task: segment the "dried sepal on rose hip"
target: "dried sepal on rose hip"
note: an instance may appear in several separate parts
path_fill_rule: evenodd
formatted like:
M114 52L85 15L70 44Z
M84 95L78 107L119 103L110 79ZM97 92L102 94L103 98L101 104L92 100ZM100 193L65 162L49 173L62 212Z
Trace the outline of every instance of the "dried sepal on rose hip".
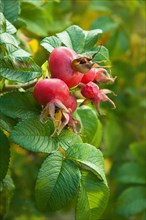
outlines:
M80 133L81 126L80 121L74 118L73 115L73 114L77 107L77 102L76 98L72 95L70 95L68 99L67 101L66 99L65 105L67 109L68 109L70 113L69 114L69 120L68 124L69 128L70 128L76 133Z
M100 65L97 63L101 62L105 62L108 60L97 61L93 61L93 58L98 54L102 47L102 44L101 44L98 50L92 55L84 55L78 54L76 58L72 61L72 68L76 71L78 71L84 74L87 74L91 69L96 68L100 68ZM102 67L106 68L110 68L113 66L102 66Z
M52 79L44 79L37 82L34 88L33 93L35 99L42 107L43 108L40 116L40 121L43 123L50 118L52 119L54 123L55 131L59 134L65 126L71 122L71 116L73 112L76 108L76 104L73 103L73 102L66 104L67 102L70 98L70 94L69 89L65 82L59 79L54 78Z
M96 68L95 70L95 74L94 81L98 83L102 83L111 82L113 83L117 77L115 76L116 77L111 77L105 68L99 67L101 68Z
M78 54L77 58L72 61L72 68L76 71L78 71L84 74L88 73L91 69L91 68L95 67L99 67L97 66L99 65L94 62L92 62L92 55L91 57L89 56L90 57L79 55Z
M100 113L99 109L100 107L100 103L101 101L106 102L106 101L110 102L113 106L115 109L116 107L114 103L106 94L112 93L114 94L113 92L107 89L100 89L98 85L97 86L94 82L90 82L86 84L82 84L81 94L86 98L81 104L81 105L86 104L90 102L94 105L99 113Z

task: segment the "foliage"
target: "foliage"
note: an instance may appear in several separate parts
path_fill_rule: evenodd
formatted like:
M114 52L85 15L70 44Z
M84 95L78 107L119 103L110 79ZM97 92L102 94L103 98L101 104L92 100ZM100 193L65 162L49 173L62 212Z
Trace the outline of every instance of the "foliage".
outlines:
M0 98L0 167L0 197L0 217L8 219L34 219L43 220L47 218L52 219L52 215L59 219L74 219L73 208L75 207L76 219L104 220L108 219L125 220L133 219L140 220L145 220L145 184L146 180L145 171L145 137L144 116L145 104L144 95L145 91L144 82L145 78L144 23L145 12L144 8L145 4L143 0L123 1L99 1L93 0L89 1L55 0L34 1L28 0L10 0L0 0L0 89L2 94ZM106 104L101 104L101 111L103 115L98 115L92 105L78 107L74 115L81 123L81 134L77 135L66 127L59 135L52 135L54 131L54 126L51 120L44 124L40 122L39 117L42 109L36 102L32 95L32 87L38 79L49 75L46 61L53 48L64 45L83 55L93 55L98 49L99 53L93 59L103 66L112 64L112 74L117 76L116 84L110 84L106 85L118 95L114 99L117 107L114 111L108 109ZM77 88L73 88L71 92L80 99ZM109 202L109 187L111 191ZM16 189L13 196L14 184ZM101 39L103 46L99 45ZM106 176L104 169L105 164ZM35 207L34 196L36 201Z

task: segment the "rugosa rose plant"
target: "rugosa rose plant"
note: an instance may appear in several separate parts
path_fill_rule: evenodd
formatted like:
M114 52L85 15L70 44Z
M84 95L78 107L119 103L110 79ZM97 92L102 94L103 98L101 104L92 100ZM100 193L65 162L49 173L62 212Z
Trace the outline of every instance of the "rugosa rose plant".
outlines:
M107 101L112 103L115 107L114 103L105 95L112 92L107 89L99 89L101 84L114 81L111 75L110 65L108 50L103 46L99 46L96 44L102 31L98 29L86 31L75 25L68 28L64 31L53 36L45 37L40 44L48 51L48 60L47 67L50 75L47 79L42 73L41 69L33 60L30 54L20 48L15 36L16 30L13 25L6 20L2 15L0 46L2 50L0 60L1 63L2 93L0 97L0 137L2 141L0 142L1 168L0 172L1 190L2 195L8 174L10 154L10 145L13 142L25 149L37 153L44 153L45 159L38 172L35 188L35 193L36 205L40 211L47 212L59 210L75 200L75 218L78 220L96 220L101 216L105 209L108 201L109 194L109 190L105 175L104 166L104 159L102 153L99 149L101 141L101 124L98 117L99 103ZM7 39L9 39L9 48L7 45ZM11 82L10 86L7 82Z

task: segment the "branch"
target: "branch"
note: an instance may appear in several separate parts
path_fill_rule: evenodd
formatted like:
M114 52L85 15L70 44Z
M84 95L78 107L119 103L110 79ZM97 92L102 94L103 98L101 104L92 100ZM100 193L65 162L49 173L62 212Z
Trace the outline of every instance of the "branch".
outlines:
M21 88L26 89L28 89L32 87L36 84L37 80L37 79L34 80L27 83L14 85L4 85L2 89L2 92L5 91L17 90Z

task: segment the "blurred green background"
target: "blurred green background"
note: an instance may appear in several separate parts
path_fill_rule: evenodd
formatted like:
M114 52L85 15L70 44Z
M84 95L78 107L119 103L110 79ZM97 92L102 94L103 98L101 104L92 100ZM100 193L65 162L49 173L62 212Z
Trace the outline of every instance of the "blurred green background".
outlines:
M112 64L112 75L118 77L113 85L105 85L117 94L113 99L117 107L114 111L108 107L104 107L105 116L100 116L103 126L103 138L101 148L105 158L105 168L111 192L109 203L105 212L101 219L104 220L146 220L146 190L145 185L146 181L145 158L146 160L145 139L145 127L144 123L145 117L144 112L146 107L145 92L145 53L146 43L145 39L146 29L146 24L145 1L141 0L55 0L21 0L21 10L15 6L15 0L8 0L9 7L14 8L14 12L8 15L13 23L19 30L17 35L21 40L21 46L31 52L35 61L41 66L46 60L48 55L43 48L39 46L41 41L44 37L53 35L65 29L71 25L75 24L86 30L94 29L98 28L104 30L101 38L102 44L109 49L110 57ZM74 220L74 214L73 207L68 207L64 210L53 213L49 216L36 210L34 203L34 189L37 173L41 162L41 158L14 145L12 149L12 161L11 174L15 184L15 192L10 205L9 213L5 219L10 220ZM13 20L13 13L18 15L18 20Z

